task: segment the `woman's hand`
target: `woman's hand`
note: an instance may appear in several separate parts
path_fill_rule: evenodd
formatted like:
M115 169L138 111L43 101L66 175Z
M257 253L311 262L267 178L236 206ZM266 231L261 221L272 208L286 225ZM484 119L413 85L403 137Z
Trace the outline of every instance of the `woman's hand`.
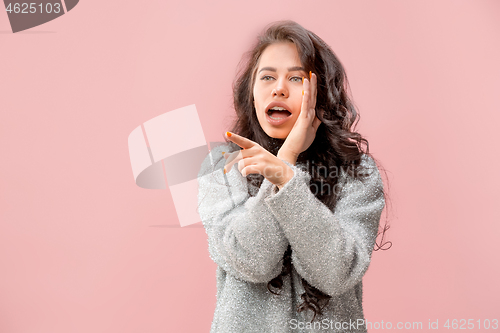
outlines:
M243 149L232 153L225 153L224 156L227 160L224 170L225 173L229 172L233 165L238 163L238 168L242 175L246 177L249 174L261 174L271 182L280 188L290 180L294 174L293 170L280 159L265 149L257 143L234 133L226 132L226 137Z
M304 86L301 111L293 127L279 151L278 156L283 157L294 165L299 154L309 148L315 138L317 130L322 121L316 116L315 110L317 91L317 76L313 73L310 72L310 81L306 78L304 79L303 86ZM289 161L293 158L293 162ZM319 111L323 114L322 110Z

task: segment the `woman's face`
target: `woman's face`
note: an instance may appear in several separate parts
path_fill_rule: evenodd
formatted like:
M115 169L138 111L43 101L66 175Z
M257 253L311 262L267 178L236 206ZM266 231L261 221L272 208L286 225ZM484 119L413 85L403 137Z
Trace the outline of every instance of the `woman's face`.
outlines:
M268 136L275 138L284 139L287 137L294 125L301 111L303 83L302 82L302 77L308 77L308 75L302 66L297 49L294 43L288 42L270 44L263 52L258 63L254 87L253 86L254 104L258 120L262 128ZM270 111L268 110L280 107L288 111Z

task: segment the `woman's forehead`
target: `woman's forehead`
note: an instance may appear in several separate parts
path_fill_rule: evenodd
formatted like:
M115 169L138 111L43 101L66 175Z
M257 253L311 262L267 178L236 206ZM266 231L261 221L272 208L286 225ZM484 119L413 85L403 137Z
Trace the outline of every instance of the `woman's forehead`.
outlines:
M263 68L267 68L267 70L276 71L276 70L292 68L296 70L301 67L301 63L299 55L295 44L291 43L277 43L269 45L262 53L257 64L257 70L259 71Z

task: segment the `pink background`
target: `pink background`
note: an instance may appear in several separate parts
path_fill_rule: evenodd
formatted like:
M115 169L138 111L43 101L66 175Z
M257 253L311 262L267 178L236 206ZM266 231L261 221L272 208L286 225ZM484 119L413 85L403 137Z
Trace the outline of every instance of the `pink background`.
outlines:
M376 251L364 281L364 308L368 322L422 322L426 332L429 320L438 321L441 332L446 319L500 319L499 259L500 241L498 149L500 110L500 2L496 0L330 1L255 1L139 2L86 0L58 19L18 34L11 34L6 12L0 11L0 333L209 332L215 304L215 265L209 257L205 230L199 226L180 229L169 190L144 190L134 183L127 147L127 136L136 127L157 115L195 103L208 141L221 141L232 115L231 84L240 58L266 23L292 18L330 44L345 66L361 119L358 129L369 139L371 151L388 171L390 184L389 237L394 246L388 251Z

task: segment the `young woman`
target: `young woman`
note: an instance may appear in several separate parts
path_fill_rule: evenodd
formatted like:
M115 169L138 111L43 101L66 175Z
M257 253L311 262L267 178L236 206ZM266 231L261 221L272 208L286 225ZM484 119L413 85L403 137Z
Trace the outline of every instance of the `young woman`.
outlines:
M234 106L237 116L234 126L225 136L226 144L213 148L203 162L199 174L199 213L208 236L209 254L217 265L217 303L211 329L211 333L252 332L366 332L362 303L362 278L368 268L385 202L383 183L374 159L368 154L368 141L352 129L358 115L347 94L348 83L343 67L329 46L316 35L293 21L281 21L270 26L259 38L234 84Z

